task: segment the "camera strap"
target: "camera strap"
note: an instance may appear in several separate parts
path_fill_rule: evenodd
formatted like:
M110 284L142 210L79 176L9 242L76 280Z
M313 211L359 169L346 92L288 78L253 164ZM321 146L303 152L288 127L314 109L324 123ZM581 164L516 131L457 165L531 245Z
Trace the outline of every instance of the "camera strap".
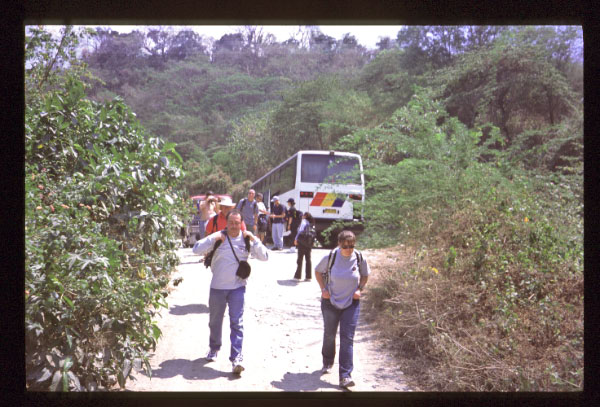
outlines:
M227 238L228 241L233 253L235 258L239 265L240 262L236 254L230 239L228 235L229 234L226 234Z

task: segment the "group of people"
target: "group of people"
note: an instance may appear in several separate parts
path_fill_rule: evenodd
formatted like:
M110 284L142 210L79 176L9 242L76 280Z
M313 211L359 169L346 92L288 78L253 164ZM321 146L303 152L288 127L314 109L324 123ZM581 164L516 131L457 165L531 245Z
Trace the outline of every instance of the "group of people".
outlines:
M298 247L298 266L294 278L300 279L303 258L306 258L306 279L311 280L311 248L300 245L298 239L304 229L312 226L313 220L309 213L304 214L294 230L292 221L285 216L295 206L292 199L287 211L280 205L278 197L273 198L274 202L270 214L266 209L259 193L255 201L255 191L250 190L247 198L243 198L236 206L229 198L220 199L218 212L213 194L208 193L200 208L205 226L205 235L193 246L193 252L200 255L212 254L211 268L212 274L209 298L209 350L206 357L207 361L214 361L221 347L222 327L225 309L229 307L231 349L229 357L233 373L239 375L244 370L242 353L244 300L248 278L242 278L236 273L240 264L251 256L261 261L268 261L269 252L260 236L263 222L258 222L261 215L271 218L274 242L274 250L282 248L284 222L286 222L294 245ZM361 294L368 280L369 268L367 261L355 250L356 236L350 231L342 231L338 236L338 247L322 258L315 268L315 277L321 289L321 307L324 325L324 331L322 351L322 374L330 372L335 359L337 330L340 329L339 370L340 387L348 388L355 384L351 376L353 369L353 340L358 320ZM211 208L215 213L210 217L205 215L210 214ZM224 244L215 245L218 241Z
M251 230L264 245L267 232L270 225L273 242L272 251L283 250L285 244L290 247L290 251L295 252L297 246L297 268L294 278L300 281L302 265L306 262L305 280L310 282L312 277L311 250L311 245L302 245L298 240L298 236L307 228L315 225L311 214L307 212L303 214L295 208L295 201L292 197L287 200L287 209L281 204L278 196L273 196L271 212L268 211L263 201L263 195L250 188L246 198L242 198L236 205L227 197L218 199L211 190L205 194L205 199L198 203L198 214L200 229L199 240L212 233L225 229L227 214L235 208L242 214L241 231ZM290 232L284 237L286 231Z

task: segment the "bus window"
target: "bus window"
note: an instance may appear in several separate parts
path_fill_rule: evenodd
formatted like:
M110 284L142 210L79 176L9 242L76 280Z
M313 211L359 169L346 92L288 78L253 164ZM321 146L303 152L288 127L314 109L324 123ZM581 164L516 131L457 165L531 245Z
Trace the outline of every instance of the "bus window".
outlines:
M297 159L295 158L284 166L277 170L272 176L273 179L270 185L272 191L279 191L279 193L283 193L295 189L296 169L296 165Z
M304 154L302 155L301 172L301 182L317 183L352 184L361 184L359 168L360 169L358 158L354 157Z

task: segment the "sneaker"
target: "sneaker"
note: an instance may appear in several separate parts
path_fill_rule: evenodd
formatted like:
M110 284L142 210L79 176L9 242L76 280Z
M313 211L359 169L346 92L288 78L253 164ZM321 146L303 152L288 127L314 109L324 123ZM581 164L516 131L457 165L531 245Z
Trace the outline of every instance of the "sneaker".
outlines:
M288 252L291 253L295 253L296 251L295 247L291 247Z
M277 251L282 249L275 247L274 247L270 250L273 251Z
M232 372L235 374L240 375L242 371L246 370L245 369L241 364L241 358L236 358L232 363Z
M311 278L307 278L303 281L309 282L313 280Z
M340 387L345 388L351 387L355 385L355 384L351 377L345 377L340 379Z
M302 279L299 277L294 277L295 282L296 281L300 281Z
M321 373L324 374L330 373L333 366L334 365L326 364L322 366Z
M206 360L209 361L213 361L216 359L218 352L217 350L209 350L208 355L207 353Z

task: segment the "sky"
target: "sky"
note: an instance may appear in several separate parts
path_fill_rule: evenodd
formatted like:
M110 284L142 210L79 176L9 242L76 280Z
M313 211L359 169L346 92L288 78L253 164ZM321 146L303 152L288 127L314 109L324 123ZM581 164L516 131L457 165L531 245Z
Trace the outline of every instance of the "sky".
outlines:
M376 43L379 42L380 37L387 37L394 38L403 26L397 25L320 25L319 28L321 32L338 40L342 38L347 33L354 35L359 44L371 49L377 48ZM236 33L238 28L243 26L222 25L224 26L212 25L198 26L173 26L177 28L191 28L199 34L207 37L211 37L216 40L220 39L222 35L229 33ZM262 27L264 33L271 33L275 36L277 41L281 42L286 40L299 31L299 26L285 25L267 25ZM136 29L142 30L150 26L112 25L102 25L103 28L109 27L112 29L121 33L128 33ZM55 28L51 31L58 31L61 26L45 26ZM88 27L97 27L95 24Z

